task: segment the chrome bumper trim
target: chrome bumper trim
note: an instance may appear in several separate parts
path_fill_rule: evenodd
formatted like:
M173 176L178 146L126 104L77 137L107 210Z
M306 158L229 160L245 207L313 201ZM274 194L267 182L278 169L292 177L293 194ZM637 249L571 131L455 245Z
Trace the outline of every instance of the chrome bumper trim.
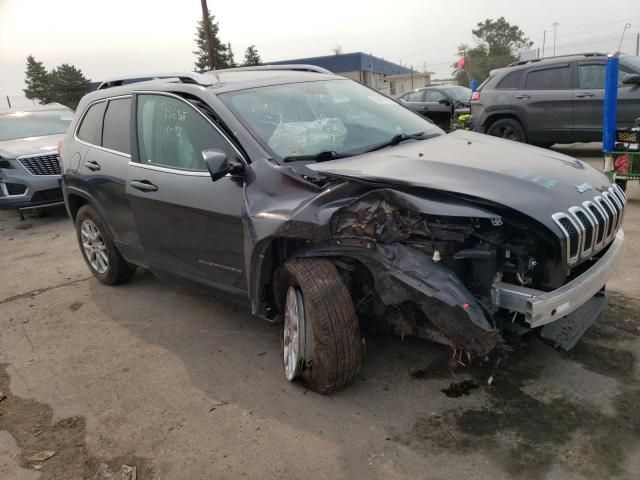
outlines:
M533 328L550 323L563 317L574 311L594 296L614 274L620 260L624 241L624 231L619 230L606 253L588 270L562 287L550 292L546 292L503 282L495 282L492 293L494 305L515 312L524 313L526 322Z

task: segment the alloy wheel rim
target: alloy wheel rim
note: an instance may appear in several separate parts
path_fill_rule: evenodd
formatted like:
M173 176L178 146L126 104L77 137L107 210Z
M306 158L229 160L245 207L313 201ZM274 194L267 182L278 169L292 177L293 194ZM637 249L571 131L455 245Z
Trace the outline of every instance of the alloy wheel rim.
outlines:
M283 354L285 374L288 381L293 381L301 372L304 361L306 322L304 304L302 294L299 288L290 286L287 291L285 308L284 325L284 339Z
M99 274L103 274L108 270L109 264L106 248L103 238L99 229L93 221L87 219L82 222L80 230L81 236L81 241L84 252L87 259L92 268Z

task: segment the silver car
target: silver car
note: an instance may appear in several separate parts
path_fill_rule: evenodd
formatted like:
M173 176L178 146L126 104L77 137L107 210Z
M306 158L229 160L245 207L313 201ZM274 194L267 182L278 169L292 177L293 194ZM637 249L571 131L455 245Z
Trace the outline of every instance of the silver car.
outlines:
M63 200L60 184L60 169L58 149L58 142L62 140L74 114L72 110L60 104L49 104L17 109L0 110L0 209L11 209L22 210L62 204Z

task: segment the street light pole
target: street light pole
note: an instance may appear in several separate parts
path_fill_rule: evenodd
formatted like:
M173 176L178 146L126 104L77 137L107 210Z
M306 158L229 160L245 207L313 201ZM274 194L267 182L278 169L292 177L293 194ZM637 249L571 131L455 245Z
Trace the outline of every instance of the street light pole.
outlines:
M542 51L542 58L546 57L545 56L545 52L546 38L546 30L544 30L543 33Z
M203 26L205 31L205 35L207 46L207 50L209 59L209 63L212 70L215 70L215 55L214 42L212 32L212 28L209 15L209 10L207 4L207 0L201 0L202 11L203 19Z
M557 28L559 24L558 22L555 22L551 25L554 27L553 40L553 56L556 56L556 38Z

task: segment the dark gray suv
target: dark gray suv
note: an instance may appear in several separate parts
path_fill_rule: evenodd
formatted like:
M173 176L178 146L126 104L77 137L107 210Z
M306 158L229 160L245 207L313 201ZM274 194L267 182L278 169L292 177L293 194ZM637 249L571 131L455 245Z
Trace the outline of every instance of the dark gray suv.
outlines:
M605 67L607 58L605 54L591 53L585 54L530 60L513 64L509 67L493 71L490 76L473 95L471 103L472 124L475 131L522 142L526 142L542 146L549 146L555 143L566 143L600 141L602 136ZM640 57L620 56L618 103L618 126L631 127L640 115Z
M354 381L364 353L361 330L377 327L438 342L478 358L500 350L508 336L533 330L567 349L573 346L607 304L603 289L621 257L624 236L621 227L627 197L605 175L580 161L561 154L468 131L447 134L424 118L385 96L358 83L314 67L280 66L222 70L203 75L189 74L101 89L84 97L62 146L63 193L87 267L102 283L113 284L130 280L137 266L147 267L159 276L204 288L215 288L250 304L254 315L283 324L283 360L286 379L303 378L314 390L328 394Z

